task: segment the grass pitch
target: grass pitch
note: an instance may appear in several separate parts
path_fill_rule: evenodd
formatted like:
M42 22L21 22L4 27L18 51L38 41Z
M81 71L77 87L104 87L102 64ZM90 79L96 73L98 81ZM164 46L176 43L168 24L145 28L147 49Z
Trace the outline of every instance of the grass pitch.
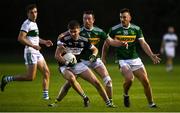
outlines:
M114 93L113 96L114 104L117 105L117 108L107 108L101 97L99 95L94 87L85 81L80 78L78 80L89 97L91 102L88 108L83 108L83 101L79 95L71 88L67 95L63 100L64 101L59 102L57 107L48 107L47 105L53 102L57 95L60 87L65 81L61 74L58 72L56 63L49 64L51 74L49 94L52 99L48 101L44 101L42 98L42 75L38 72L35 80L31 82L13 82L7 85L4 92L0 92L0 112L43 112L176 112L180 111L180 87L179 89L180 81L180 66L175 64L173 72L166 73L164 64L156 65L146 65L147 73L148 71L150 81L152 88L155 101L159 108L155 109L149 108L148 107L147 101L143 92L143 88L139 81L136 78L131 88L129 95L130 95L131 107L126 109L123 104L123 95L122 97L123 91L122 86L123 82L123 78L118 69L117 64L111 64L107 65L108 69L113 81L113 88ZM23 63L0 63L0 78L5 74L16 74L23 73L26 71L25 67Z

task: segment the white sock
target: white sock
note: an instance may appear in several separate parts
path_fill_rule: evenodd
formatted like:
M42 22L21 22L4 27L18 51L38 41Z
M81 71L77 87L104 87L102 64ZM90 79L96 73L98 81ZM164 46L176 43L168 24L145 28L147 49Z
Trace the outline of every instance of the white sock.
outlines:
M48 90L44 90L43 93L43 98L45 99L49 99Z
M12 76L7 76L6 78L5 76L5 81L8 82L10 82L14 80L14 77Z

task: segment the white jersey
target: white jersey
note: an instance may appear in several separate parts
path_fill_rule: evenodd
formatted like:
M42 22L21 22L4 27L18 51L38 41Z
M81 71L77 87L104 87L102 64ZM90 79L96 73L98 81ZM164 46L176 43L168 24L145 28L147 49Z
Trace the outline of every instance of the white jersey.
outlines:
M177 43L178 39L177 35L173 33L173 34L168 33L163 36L164 47L167 48L175 48L175 47Z
M20 30L26 32L27 34L27 39L34 45L39 45L39 32L38 27L36 23L37 22L30 21L28 18L27 21L26 19L22 25ZM33 48L26 45L24 51L26 53L39 53L39 50L37 50Z
M163 39L165 52L166 54L166 56L173 57L171 58L175 57L175 47L177 44L178 39L177 35L173 33L173 34L168 33L164 35Z

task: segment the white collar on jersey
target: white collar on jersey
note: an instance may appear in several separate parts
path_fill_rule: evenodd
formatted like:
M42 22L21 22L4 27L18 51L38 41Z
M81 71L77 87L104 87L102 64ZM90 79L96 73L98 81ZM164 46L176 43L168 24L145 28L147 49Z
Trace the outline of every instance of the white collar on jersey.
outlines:
M124 27L121 23L121 26L125 29L130 29L128 28L132 25L129 23L128 27Z
M88 31L92 31L94 28L93 26L91 29L87 29L84 25L83 27L84 29Z

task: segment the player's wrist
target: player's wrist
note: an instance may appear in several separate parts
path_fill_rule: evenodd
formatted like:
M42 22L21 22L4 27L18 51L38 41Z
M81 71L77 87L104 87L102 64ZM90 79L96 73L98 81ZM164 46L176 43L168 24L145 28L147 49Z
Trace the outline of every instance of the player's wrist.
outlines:
M97 58L96 55L97 54L92 54L89 58L90 62L95 62Z
M155 54L151 54L150 57L152 59L156 58L156 55Z

